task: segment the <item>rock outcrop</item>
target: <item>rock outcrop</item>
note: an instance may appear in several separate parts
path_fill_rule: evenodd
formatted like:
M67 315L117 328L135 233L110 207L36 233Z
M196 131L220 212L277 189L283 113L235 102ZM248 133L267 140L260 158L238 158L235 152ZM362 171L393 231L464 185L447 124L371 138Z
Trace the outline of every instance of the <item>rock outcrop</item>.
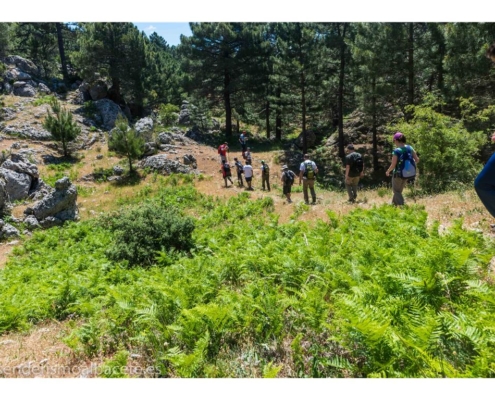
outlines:
M35 224L33 217L36 219L41 227L46 228L53 226L60 225L69 220L78 220L77 197L77 187L71 183L67 176L55 182L55 190L53 191L44 198L25 210L24 213L29 220L31 225Z

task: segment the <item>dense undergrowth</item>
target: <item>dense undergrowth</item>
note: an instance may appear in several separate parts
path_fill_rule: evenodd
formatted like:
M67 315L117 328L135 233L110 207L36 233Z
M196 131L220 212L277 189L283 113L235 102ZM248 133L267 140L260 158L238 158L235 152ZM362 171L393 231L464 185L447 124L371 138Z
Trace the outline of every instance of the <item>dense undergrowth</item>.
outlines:
M115 245L116 236L103 219L68 224L64 227L37 232L15 251L6 268L0 271L0 332L21 330L46 319L74 320L73 330L64 340L77 353L85 356L104 355L111 362L124 362L127 352L139 352L160 371L159 376L204 377L495 377L495 289L487 267L495 249L492 242L479 233L463 230L461 220L445 233L439 234L438 224L428 227L426 211L419 207L396 208L386 205L366 210L358 208L341 219L329 211L329 221L300 222L295 212L290 224L279 224L270 198L253 200L247 192L226 201L202 196L188 182L181 184L175 179L167 181L158 194L137 204L131 198L121 214L129 217L129 209L146 207L165 212L173 207L178 213L195 217L192 244L187 251L158 250L151 265L144 268L108 258L108 249Z

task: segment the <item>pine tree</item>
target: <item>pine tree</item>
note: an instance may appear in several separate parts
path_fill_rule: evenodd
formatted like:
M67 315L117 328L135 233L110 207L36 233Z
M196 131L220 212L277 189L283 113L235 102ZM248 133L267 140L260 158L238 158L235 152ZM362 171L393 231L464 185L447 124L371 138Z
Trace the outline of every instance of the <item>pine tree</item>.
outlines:
M48 115L43 123L43 127L51 133L54 138L62 143L65 158L69 155L67 143L73 140L80 134L81 130L77 124L72 118L72 115L69 111L62 107L59 101L54 98L53 99L50 104L53 112L53 116L49 111Z
M128 126L127 120L123 117L119 116L116 121L115 127L109 140L109 147L113 149L119 155L127 157L129 165L129 172L132 173L133 171L132 161L140 157L144 151L144 139L133 129Z

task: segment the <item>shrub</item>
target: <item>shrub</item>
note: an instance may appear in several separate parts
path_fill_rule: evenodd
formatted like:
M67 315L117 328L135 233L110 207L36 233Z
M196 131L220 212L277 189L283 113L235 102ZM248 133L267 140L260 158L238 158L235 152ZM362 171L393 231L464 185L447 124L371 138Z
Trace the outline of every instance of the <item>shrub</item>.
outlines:
M114 261L127 260L129 266L144 265L152 265L156 257L157 252L164 249L168 251L189 251L193 245L192 234L195 226L192 219L181 215L179 211L171 207L163 208L155 204L147 203L121 212L114 216L110 216L104 220L114 235L114 241L107 251L107 256Z
M418 167L420 175L420 182L422 190L429 192L438 192L446 190L460 183L472 182L481 168L480 164L475 157L479 151L484 139L482 132L468 132L462 120L456 120L435 111L430 99L430 103L410 108L414 113L413 119L409 122L403 121L391 128L395 131L401 131L406 135L408 143L412 143L414 149L419 154L420 160Z
M159 119L160 123L166 126L172 125L176 120L177 118L177 113L181 110L177 106L170 104L161 104L158 111Z

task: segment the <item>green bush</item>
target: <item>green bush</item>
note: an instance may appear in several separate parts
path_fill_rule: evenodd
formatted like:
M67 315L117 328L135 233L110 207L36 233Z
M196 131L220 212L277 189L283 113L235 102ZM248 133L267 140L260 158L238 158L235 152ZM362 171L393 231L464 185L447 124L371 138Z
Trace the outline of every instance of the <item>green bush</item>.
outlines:
M403 121L391 127L393 131L400 131L406 135L407 142L411 144L420 157L420 162L418 166L421 189L426 192L440 192L454 187L461 183L472 182L481 168L481 164L475 159L485 138L482 132L468 132L462 120L455 120L434 110L435 104L431 99L429 103L409 108L414 112L414 118L409 122Z
M189 251L193 246L192 235L195 226L192 219L181 215L174 207L163 207L149 203L128 209L106 219L108 226L114 233L114 241L105 254L112 260L127 260L129 266L141 265L146 266L153 264L158 252L165 250L170 252L179 251Z
M158 111L159 119L160 123L165 126L169 126L173 124L176 120L177 118L177 113L181 110L177 106L170 104L161 104Z

